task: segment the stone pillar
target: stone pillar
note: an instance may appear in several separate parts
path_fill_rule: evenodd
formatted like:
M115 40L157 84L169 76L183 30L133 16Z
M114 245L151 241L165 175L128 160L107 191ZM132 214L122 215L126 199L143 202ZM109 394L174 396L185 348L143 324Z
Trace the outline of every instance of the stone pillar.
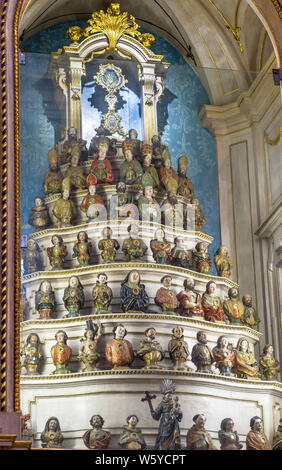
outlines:
M82 134L81 109L81 76L85 75L85 71L82 59L77 57L69 57L69 66L68 101L68 119L69 125L68 127L72 126L76 128L77 132L78 138L80 138Z
M158 134L157 108L157 104L160 97L163 92L164 87L162 78L156 75L156 68L155 64L143 63L139 68L139 79L141 83L141 101L142 117L143 131L144 141L147 143L151 143L151 139L153 135Z

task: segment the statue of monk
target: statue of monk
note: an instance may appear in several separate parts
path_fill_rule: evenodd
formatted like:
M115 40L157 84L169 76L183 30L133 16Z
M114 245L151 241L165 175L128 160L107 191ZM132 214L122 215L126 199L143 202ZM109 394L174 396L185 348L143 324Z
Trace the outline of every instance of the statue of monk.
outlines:
M173 370L183 370L187 371L192 370L185 365L188 359L190 354L188 345L184 338L183 332L183 328L179 326L175 326L172 331L172 335L171 339L168 344L168 350L170 358L173 363Z
M188 431L186 439L186 449L191 450L214 450L214 448L210 434L206 431L205 427L206 419L205 415L201 414L198 414L193 417L194 424Z
M268 439L263 431L263 422L261 418L257 416L255 416L251 418L250 423L251 430L249 432L246 437L246 450L271 450L271 447L269 442Z
M143 359L146 364L143 369L158 369L163 368L158 364L164 357L164 353L161 345L156 339L156 332L155 328L147 328L144 333L145 337L141 340L139 348L137 352L137 356Z
M141 430L136 427L139 420L136 415L131 415L126 418L127 424L123 428L120 435L119 444L123 449L130 450L141 450L145 448L146 444Z

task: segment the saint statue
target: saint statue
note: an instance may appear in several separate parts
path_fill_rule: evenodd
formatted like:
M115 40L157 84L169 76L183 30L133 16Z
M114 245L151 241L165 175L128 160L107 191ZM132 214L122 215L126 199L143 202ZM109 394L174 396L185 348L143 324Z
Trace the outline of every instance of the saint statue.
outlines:
M126 256L128 261L133 261L140 260L145 254L148 248L141 238L138 238L138 234L139 230L137 225L136 224L132 224L128 226L128 228L129 238L125 239L122 246L122 250Z
M154 260L159 264L169 264L171 260L171 244L165 238L165 233L163 229L157 229L155 233L155 239L151 240L150 243L150 247L152 251Z
M104 217L106 213L106 209L104 205L103 199L98 195L96 194L96 190L95 177L93 176L91 184L88 188L88 194L84 197L80 206L81 210L86 214L87 218L87 223L93 222L99 217L99 221Z
M242 298L242 302L244 306L244 313L241 317L240 320L242 324L247 326L253 328L259 324L260 320L256 311L252 304L252 298L250 294L245 294Z
M158 169L162 166L163 166L164 159L169 157L170 159L170 154L169 150L167 146L161 142L161 138L160 135L154 135L151 139L152 147L153 149L152 162L156 169Z
M186 449L191 450L215 450L212 441L211 436L205 428L206 418L204 414L196 414L193 418L194 425L188 430L186 440Z
M121 304L121 308L123 312L128 313L131 311L146 312L149 306L150 300L146 292L144 284L141 284L139 272L136 270L131 270L127 275L124 280L121 284L120 299Z
M53 235L51 239L51 241L53 245L53 247L48 247L47 249L47 253L51 266L53 270L59 269L63 269L64 262L67 255L67 249L65 245L63 244L63 240L61 236L59 235Z
M153 196L154 192L153 185L153 181L149 173L144 173L142 177L141 182L143 189L143 195L140 196L138 200L138 207L140 220L145 221L149 221L160 222L161 216L161 212L159 204Z
M87 182L88 188L90 185L103 184L112 184L114 181L114 177L112 167L110 161L106 158L109 145L109 139L106 137L100 137L98 141L98 158L93 160L90 169L89 174L87 178Z
M243 303L239 300L239 296L238 289L233 287L228 290L228 294L229 300L224 301L223 304L223 308L225 315L231 324L239 325L242 324L241 321L241 317L243 316L244 312L244 307Z
M226 418L221 421L221 428L218 432L218 435L221 446L221 450L240 450L243 448L243 444L241 444L239 440L239 436L236 430L234 430L234 423L232 419L230 418Z
M186 363L190 355L188 345L184 338L183 332L183 328L179 326L175 326L172 331L172 335L171 339L168 344L168 350L171 360L173 364L173 370L181 370L188 371L192 370L186 365Z
M41 255L41 251L38 244L37 243L34 239L30 238L29 238L27 242L27 247L23 249L22 254L23 263L24 271L24 275L33 273L39 271L43 270L43 265Z
M235 352L235 357L234 370L238 378L249 379L259 379L261 378L259 369L259 365L253 354L250 349L249 342L244 338L239 338Z
M158 364L164 357L164 353L161 345L156 339L156 329L151 327L146 329L144 333L145 337L141 341L137 353L137 357L140 357L146 364L142 369L164 369Z
M186 172L187 174L188 159L186 155L182 155L182 156L178 158L178 175L179 179L178 192L179 195L185 197L186 201L190 203L191 203L194 197L194 189L191 180L187 177Z
M40 197L35 197L34 202L34 207L31 208L29 219L29 224L33 226L36 232L39 231L46 229L50 224L50 220L49 213L47 206L45 204L44 200Z
M157 189L160 185L159 177L156 168L151 164L152 162L152 152L153 150L151 145L145 144L142 147L143 170L144 173L149 173L152 179L153 183L153 187Z
M88 152L86 146L87 142L77 136L77 130L75 127L71 126L67 131L68 137L65 141L63 145L63 148L64 162L68 162L70 160L73 147L79 147L81 161L83 161L87 160L88 156Z
M40 368L42 364L43 359L43 354L41 348L41 344L39 336L35 333L30 333L26 340L26 342L20 352L22 366L25 367L27 375L38 375L40 372Z
M46 196L53 194L60 193L61 191L61 187L63 176L59 168L58 163L58 152L54 149L50 149L48 153L49 169L45 174L44 179L44 192Z
M171 288L172 278L170 275L166 275L161 278L162 287L158 289L156 293L155 300L156 305L160 306L164 314L168 315L173 314L171 315L176 315L175 311L177 308L179 303L176 295Z
M207 252L209 244L205 242L201 241L196 244L195 249L192 254L192 259L193 269L198 272L206 274L208 274L210 270L211 266L211 261L209 253Z
M178 189L179 179L177 172L171 167L171 160L169 154L163 163L165 165L159 168L159 178L160 182L168 193L172 192L176 194Z
M279 362L275 359L273 355L273 351L274 349L272 344L268 344L264 346L262 354L259 361L260 366L263 376L266 380L272 380L274 381L278 379L278 375L280 371L279 364Z
M84 368L80 372L95 371L99 370L97 367L97 363L101 356L97 351L98 344L101 338L102 334L102 326L98 319L95 324L90 320L86 320L86 329L84 334L84 338L81 339L77 358L80 361L84 364Z
M232 268L232 263L230 257L229 257L227 248L224 246L220 246L214 255L214 262L218 276L225 277L230 277Z
M123 181L126 185L139 184L141 183L141 177L143 173L142 167L136 158L133 157L133 146L131 142L126 139L123 143L123 150L125 161L121 164L120 169L120 181Z
M278 427L273 436L272 446L272 450L282 450L282 418L280 418L280 421Z
M214 361L213 355L210 349L207 345L207 339L205 331L197 331L197 339L198 343L194 345L192 349L191 356L192 362L197 366L197 372L203 373L207 373L212 374L211 366Z
M198 198L194 198L192 201L192 203L194 206L194 210L195 224L194 222L195 231L202 231L202 227L206 224L206 220L202 211L199 206L199 202Z
M71 348L67 345L67 341L68 337L64 330L60 330L55 334L55 338L57 342L51 349L51 356L54 364L56 368L51 374L66 374L71 372L66 368L71 358L72 352Z
M93 288L92 292L92 296L95 309L95 314L105 314L110 313L109 307L113 296L112 289L107 285L107 281L108 277L105 273L98 273L97 280Z
M216 285L214 281L209 281L206 285L206 290L202 297L202 305L204 312L205 316L205 320L209 321L218 322L224 322L224 313L221 300L216 294Z
M59 420L55 417L50 417L47 421L45 425L44 431L41 434L41 447L44 448L56 449L57 448L62 448L62 443L64 439L63 435L61 431Z
M78 277L76 276L71 276L69 280L68 285L65 289L63 299L64 305L69 313L64 317L66 318L75 317L79 316L79 311L83 308L84 304L84 300L85 300L83 287Z
M261 418L257 416L255 416L251 418L250 423L251 430L249 432L246 437L246 450L271 450L271 447L269 442L268 439L263 431L263 422Z
M232 345L224 335L222 335L218 338L216 346L212 349L212 353L215 360L215 367L219 369L221 375L228 376L235 376L231 371L233 369L235 360L235 354L233 350Z
M134 360L134 353L133 348L131 342L124 339L127 333L127 331L123 324L117 324L113 329L114 338L106 343L106 347L105 354L107 362L112 366L112 369L128 369Z
M103 430L104 420L101 415L93 415L90 420L90 424L93 429L86 431L83 436L83 441L86 447L91 450L104 450L108 448L111 438L111 432Z
M192 261L192 255L191 250L186 249L186 241L180 236L179 236L174 239L174 246L171 251L172 261L171 259L171 264L175 266L177 266L188 269L191 267Z
M182 420L183 414L181 410L178 398L175 394L175 387L172 381L167 379L164 379L161 384L160 391L163 396L162 400L154 411L154 409L151 400L156 397L151 395L145 391L146 397L140 400L144 401L148 401L152 418L157 421L160 421L155 446L155 450L177 450L181 449L181 443L179 423Z
M117 240L111 238L112 234L112 231L110 227L105 227L102 232L102 239L99 240L98 245L98 249L101 250L101 257L104 263L112 263L115 259L117 250L121 247L120 246Z
M133 157L140 161L141 157L141 152L142 142L137 138L138 136L138 134L136 130L134 129L130 129L128 133L128 136L125 141L130 143L132 147L132 151Z
M73 253L72 257L77 258L78 264L79 267L88 266L91 255L92 245L92 243L88 241L88 235L86 231L80 231L77 236L77 241L73 247Z
M59 228L71 226L73 223L77 213L76 208L72 200L70 200L69 179L64 179L62 186L62 195L55 203L52 211L55 218L55 226Z
M63 181L68 180L69 182L69 186L70 190L75 189L84 189L86 186L86 179L84 175L82 167L79 166L80 154L80 150L78 146L74 146L72 149L70 157L70 164L65 172Z
M47 280L43 280L40 284L39 288L35 294L35 305L36 309L39 313L39 319L50 319L54 313L56 308L55 293L52 288L51 283Z
M110 216L111 220L115 220L118 218L124 219L129 218L134 218L135 212L137 220L139 217L139 213L137 208L133 202L133 196L127 190L126 185L123 181L119 181L116 185L116 194L111 196L110 205Z
M110 133L102 126L104 125L100 125L99 127L95 129L96 133L96 134L91 140L88 153L90 158L95 160L98 156L99 150L99 143L101 139L110 137ZM109 143L109 149L110 147L110 141Z
M120 434L119 444L121 448L128 450L141 450L147 447L141 430L136 427L139 420L136 415L129 415L126 420L127 424L123 428Z
M184 228L184 213L183 206L180 202L179 204L176 193L176 190L172 190L168 192L167 197L161 205L161 213L162 225L169 226L173 228Z
M204 319L204 312L201 303L201 296L195 289L195 282L193 278L188 277L184 280L183 284L184 290L183 290L177 294L177 298L179 302L179 312L181 316L186 317L199 317Z

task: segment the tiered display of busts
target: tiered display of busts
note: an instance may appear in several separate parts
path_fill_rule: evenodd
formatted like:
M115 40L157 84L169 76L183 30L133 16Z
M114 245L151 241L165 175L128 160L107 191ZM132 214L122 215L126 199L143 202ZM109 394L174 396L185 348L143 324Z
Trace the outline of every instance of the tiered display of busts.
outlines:
M218 418L215 403L209 408L209 399L217 400L225 386L230 397L222 397L223 412L227 414L227 400L235 400L239 404L240 387L244 388L246 402L251 403L249 421L261 405L254 404L252 394L258 384L277 381L279 369L271 345L266 345L259 361L255 358L254 346L262 336L257 330L259 318L248 293L239 300L239 286L231 280L232 265L227 248L221 245L213 259L218 276L211 274L212 261L208 249L213 239L201 229L206 222L191 180L187 177L188 157L181 154L178 159L178 172L173 168L169 149L157 134L149 141L137 139L138 133L132 128L127 137L119 138L112 136L101 124L88 146L74 126L69 127L64 144L48 153L50 170L43 176L45 199L36 196L29 220L34 229L22 254L24 270L22 281L24 310L22 328L22 393L23 413L30 413L35 446L100 449L193 449L210 450L216 447L212 440L220 440L221 449L238 450L242 448L239 438L248 430L234 431L234 420L237 426L238 415ZM153 394L161 385L163 399L155 410L152 405ZM113 412L112 394L119 394L119 409ZM255 416L251 425L254 433L260 433L261 429ZM205 429L206 415L214 432L212 436ZM248 447L257 446L255 436L249 436ZM180 386L181 408L175 392ZM147 412L141 400L149 403Z
M129 370L190 373L233 378L276 380L278 375L278 363L274 357L272 345L266 345L259 362L255 358L248 339L240 334L244 327L253 328L260 322L250 295L245 294L240 302L238 286L229 280L232 265L225 247L220 247L215 256L215 265L219 277L210 276L211 260L207 250L211 241L205 233L194 232L194 247L189 242L185 228L185 217L171 219L171 213L167 224L161 224L163 217L154 221L156 215L161 215L162 201L171 201L171 194L175 206L181 198L182 208L190 206L194 192L191 180L185 186L183 168L187 161L182 154L179 164L181 172L178 176L168 163L168 152L162 165L149 172L149 159L153 148L141 143L141 157L145 152L144 172L132 155L132 146L128 139L121 147L128 157L120 173L123 179L116 181L112 180L111 163L106 158L110 140L96 137L97 159L92 161L88 176L79 179L88 184L88 194L80 193L81 202L77 199L75 185L70 183L70 178L61 177L61 196L58 192L58 166L48 174L48 184L52 186L52 175L55 170L54 185L56 192L46 199L36 198L30 217L34 230L22 255L24 264L23 283L26 295L40 321L54 329L57 323L64 328L55 331L56 344L52 345L49 351L43 348L36 328L31 318L26 317L22 330L29 333L21 352L24 375L46 377L50 376L67 377L77 375ZM83 442L90 449L102 449L112 445L111 433L102 429L104 419L98 413L90 419L93 430L83 433ZM203 414L193 416L194 424L187 434L187 449L214 449L210 435L204 429L205 418ZM142 431L136 428L138 417L130 414L120 435L119 446L128 449L140 449L146 446ZM242 449L232 419L225 419L218 434L222 449ZM218 326L241 327L235 346L226 333L220 331L214 345L208 345L207 335L210 329L196 329L201 323L206 326L210 323ZM42 446L57 448L62 445L63 439L59 431L58 418L48 419L48 425L41 437ZM149 316L151 325L138 334L138 346L125 338L130 323L123 324L125 315L137 322ZM166 322L169 315L173 320L172 336L165 343L158 342L158 327L153 318ZM162 416L170 402L165 399L151 415L156 420L161 419L156 441L157 448L163 449ZM87 325L82 338L70 347L67 343L69 335L73 335L75 324L66 321L75 319ZM193 320L194 346L185 340L185 327ZM179 420L185 410L174 415L171 429L179 436ZM115 214L114 219L99 220L101 205L110 215ZM113 338L104 342L103 337L110 324L113 324ZM177 190L178 177L182 182L180 195L171 192L171 185ZM70 156L72 162L79 153L79 147L73 146ZM111 187L106 199L102 199L103 188L110 183ZM171 449L181 448L181 439L177 437ZM46 367L50 354L56 370ZM206 438L197 442L198 427ZM79 211L78 221L83 221L83 212L87 215L86 225L76 222ZM156 178L151 179L155 172L159 173L163 188ZM151 274L156 288L153 295L150 280ZM143 220L143 215L155 208L155 212ZM49 439L53 425L55 439ZM166 353L170 359L170 364L165 361ZM53 163L56 154L51 154Z

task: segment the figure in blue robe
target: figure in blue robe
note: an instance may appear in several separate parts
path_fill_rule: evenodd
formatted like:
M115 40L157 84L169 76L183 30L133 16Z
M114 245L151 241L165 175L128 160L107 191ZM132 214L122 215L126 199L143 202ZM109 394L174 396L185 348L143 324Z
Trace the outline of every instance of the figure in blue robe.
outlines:
M141 311L145 312L149 306L149 298L145 290L145 285L140 283L140 276L137 270L131 270L127 275L123 282L121 284L120 298L121 300L121 308L123 312L134 311Z

